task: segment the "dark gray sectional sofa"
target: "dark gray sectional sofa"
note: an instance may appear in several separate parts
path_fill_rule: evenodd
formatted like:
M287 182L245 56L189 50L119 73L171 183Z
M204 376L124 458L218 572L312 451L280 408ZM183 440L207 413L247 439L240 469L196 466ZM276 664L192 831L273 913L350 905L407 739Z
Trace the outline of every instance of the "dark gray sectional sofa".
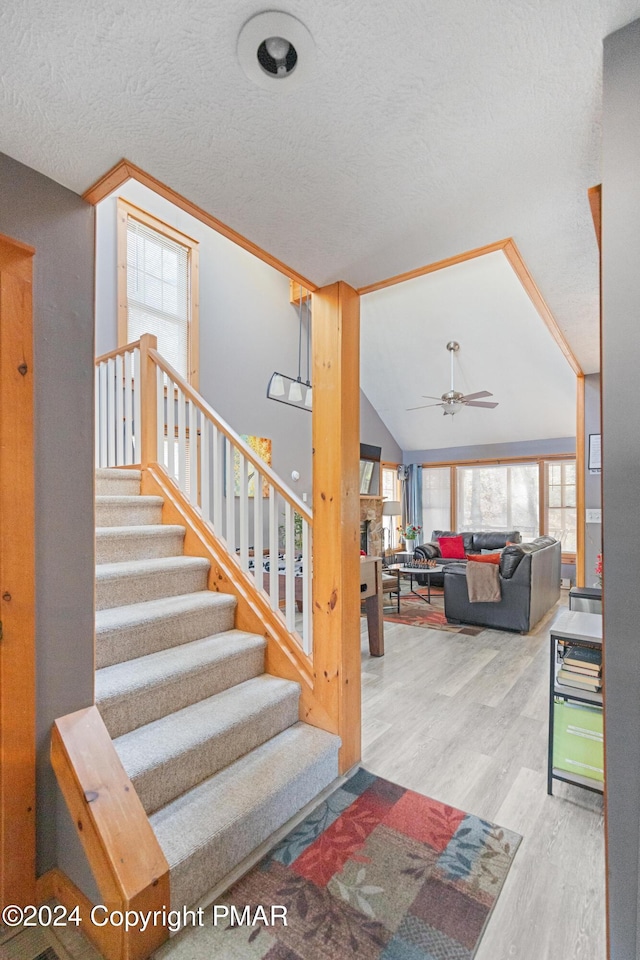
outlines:
M436 544L425 544L417 548L414 555L429 558L436 557L439 563L447 563L443 574L445 615L449 621L527 633L559 599L561 575L561 543L550 537L541 537L529 543L521 543L519 534L515 531L505 534L459 534L466 538L484 537L488 540L470 540L478 547L478 551L503 549L498 569L502 597L499 603L471 603L468 598L465 562L441 559ZM455 534L434 532L434 537ZM507 539L511 545L505 546Z

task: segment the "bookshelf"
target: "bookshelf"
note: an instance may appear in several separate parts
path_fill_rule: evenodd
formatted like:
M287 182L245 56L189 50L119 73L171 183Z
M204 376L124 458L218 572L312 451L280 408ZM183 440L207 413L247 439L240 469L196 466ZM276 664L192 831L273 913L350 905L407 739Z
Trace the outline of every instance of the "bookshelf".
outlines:
M563 609L557 616L550 629L550 675L548 773L548 793L552 794L554 779L575 784L600 793L604 791L603 752L603 690L573 687L562 681L563 676L571 675L571 668L564 663L567 656L584 657L586 669L595 670L602 653L602 618L599 614ZM573 674L573 680L580 680L580 674Z

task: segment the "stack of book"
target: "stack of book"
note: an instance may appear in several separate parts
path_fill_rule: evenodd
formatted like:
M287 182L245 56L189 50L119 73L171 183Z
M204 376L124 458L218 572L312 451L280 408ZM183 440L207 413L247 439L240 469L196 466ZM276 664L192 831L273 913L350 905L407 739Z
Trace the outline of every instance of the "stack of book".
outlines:
M557 680L560 684L582 690L593 692L599 692L602 687L602 650L584 646L570 646L566 651L557 675Z

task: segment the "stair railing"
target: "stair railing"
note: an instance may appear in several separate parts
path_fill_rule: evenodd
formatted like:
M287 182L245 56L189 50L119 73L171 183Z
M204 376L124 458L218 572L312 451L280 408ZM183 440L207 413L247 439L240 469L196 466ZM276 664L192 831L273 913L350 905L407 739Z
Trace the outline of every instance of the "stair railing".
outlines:
M281 480L278 476L157 351L156 337L146 334L139 341L96 360L96 466L120 466L157 462L226 548L239 569L253 581L254 588L267 595L272 610L283 619L287 630L308 657L312 652L312 512Z

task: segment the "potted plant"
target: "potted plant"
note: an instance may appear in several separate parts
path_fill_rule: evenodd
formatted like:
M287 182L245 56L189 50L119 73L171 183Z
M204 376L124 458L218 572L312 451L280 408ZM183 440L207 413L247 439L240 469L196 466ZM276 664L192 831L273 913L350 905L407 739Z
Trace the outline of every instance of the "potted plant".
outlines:
M407 524L408 525L398 527L397 529L401 536L405 540L405 544L408 550L412 550L416 545L417 538L422 529L421 525Z

